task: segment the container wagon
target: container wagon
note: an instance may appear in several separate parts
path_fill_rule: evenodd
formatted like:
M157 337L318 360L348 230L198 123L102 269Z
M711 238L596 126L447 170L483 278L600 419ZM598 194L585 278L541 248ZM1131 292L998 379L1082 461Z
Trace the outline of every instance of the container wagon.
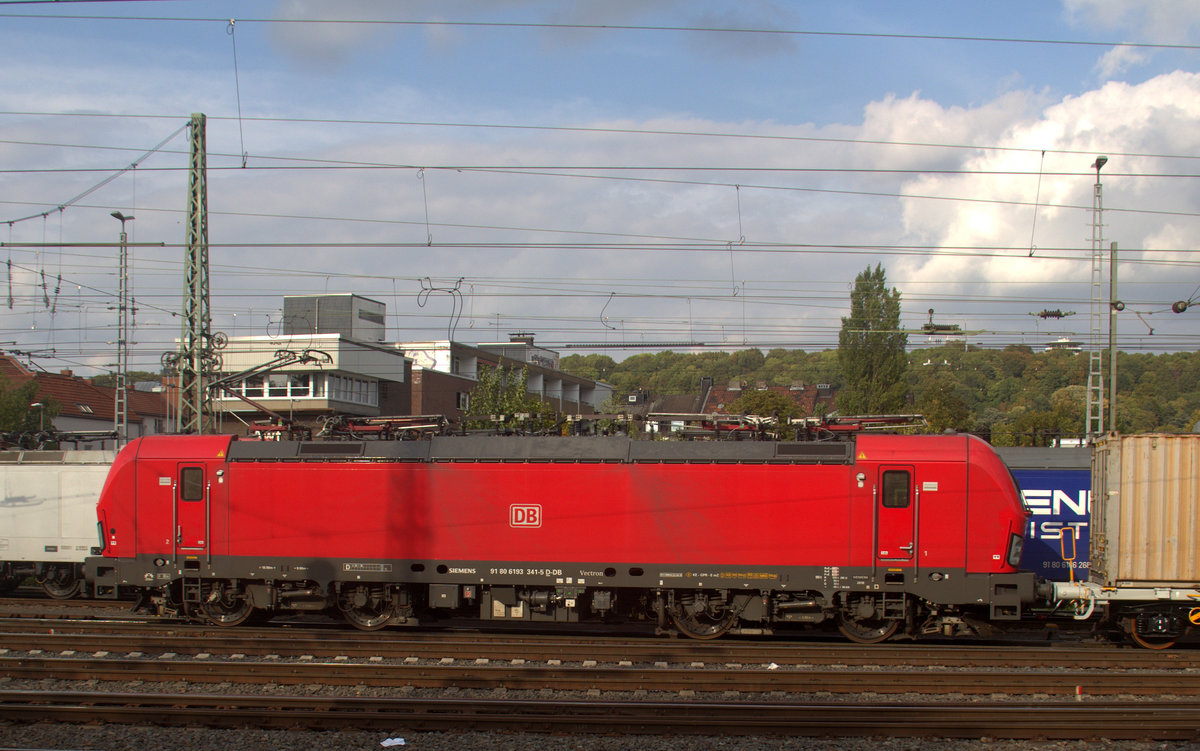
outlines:
M1165 648L1200 635L1200 434L1156 434L1128 435L1110 434L1096 444L1093 451L1090 564L1088 580L1047 583L1046 588L1054 599L1075 602L1077 619L1098 615L1130 637L1136 643L1147 648Z
M33 577L52 598L66 599L79 594L83 588L82 563L97 544L96 506L102 487L115 456L113 451L89 450L66 451L0 451L0 487L4 495L0 499L0 591L11 591L27 578Z

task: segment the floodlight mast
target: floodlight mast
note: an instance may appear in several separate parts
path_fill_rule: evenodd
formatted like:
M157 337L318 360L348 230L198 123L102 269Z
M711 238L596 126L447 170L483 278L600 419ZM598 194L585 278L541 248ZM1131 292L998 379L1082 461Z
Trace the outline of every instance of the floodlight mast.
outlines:
M1089 349L1089 367L1086 400L1085 433L1090 440L1095 440L1104 434L1104 409L1103 364L1101 351L1103 264L1102 186L1099 172L1109 159L1099 155L1091 166L1096 172L1093 206L1092 242L1091 305Z
M128 255L128 236L126 230L126 222L134 220L134 216L126 215L119 211L114 211L110 214L121 223L119 265L117 368L115 383L115 408L114 415L116 439L116 448L120 448L128 440L128 382L129 330Z

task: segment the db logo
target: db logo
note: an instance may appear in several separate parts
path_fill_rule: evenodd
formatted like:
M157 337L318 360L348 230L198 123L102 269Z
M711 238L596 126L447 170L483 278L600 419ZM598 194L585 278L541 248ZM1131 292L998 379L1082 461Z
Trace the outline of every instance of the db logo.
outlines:
M536 504L520 505L510 505L510 526L515 527L542 527L542 507Z

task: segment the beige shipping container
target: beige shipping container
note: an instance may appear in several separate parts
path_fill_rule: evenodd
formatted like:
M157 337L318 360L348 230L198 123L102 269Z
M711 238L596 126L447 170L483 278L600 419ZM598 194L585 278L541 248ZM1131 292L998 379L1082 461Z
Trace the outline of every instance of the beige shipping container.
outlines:
M1091 581L1107 586L1200 586L1200 434L1160 434L1126 435L1111 434L1097 443L1093 456L1090 556Z

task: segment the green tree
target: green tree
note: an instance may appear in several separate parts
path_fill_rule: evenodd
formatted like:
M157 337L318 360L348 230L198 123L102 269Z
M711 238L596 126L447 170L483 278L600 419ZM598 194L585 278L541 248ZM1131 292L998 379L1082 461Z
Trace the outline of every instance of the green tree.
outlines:
M900 294L898 290L887 288L885 274L881 264L872 271L869 267L857 276L851 296L850 317L842 317L842 326L839 336L838 358L843 378L843 386L837 397L838 412L845 414L875 414L898 413L903 411L907 392L906 372L908 363L906 353L907 335L900 331Z
M61 405L54 399L38 399L38 384L32 379L20 386L14 387L4 376L0 376L0 431L10 433L33 433L43 430L53 430L52 419L60 413ZM34 403L42 406L33 407Z
M949 430L964 430L969 427L970 411L957 380L950 373L938 372L926 380L917 396L916 405L918 411L923 414L932 432L940 433Z
M480 367L477 383L470 393L470 413L483 419L468 422L468 426L477 428L510 427L517 424L515 415L539 415L533 428L541 429L554 422L554 410L537 397L528 393L528 370L523 367L520 371L498 367ZM499 425L493 420L492 415L500 419Z
M764 417L777 416L783 425L790 419L803 416L802 411L794 401L786 395L777 391L762 390L744 391L742 396L732 402L727 410L731 413Z
M1084 407L1078 396L1086 390L1088 358L1084 354L1061 350L1046 352L1024 344L1011 345L1000 351L959 344L910 351L904 385L896 387L900 397L886 412L923 412L933 426L990 433L996 443L1042 440L1047 436L1078 437L1083 429ZM618 363L605 356L563 357L563 370L588 377L599 376L615 386L619 396L643 389L656 396L697 393L702 378L709 377L719 387L734 382L779 386L829 384L843 392L842 414L885 411L881 406L845 405L854 388L844 376L840 360L847 355L840 348L814 352L777 348L766 351L676 353L667 352L637 354ZM1200 351L1167 354L1119 353L1117 427L1120 432L1187 432L1200 418ZM825 401L820 401L816 414L827 412ZM913 407L908 407L907 394L913 395ZM762 412L767 409L757 406L747 411Z
M131 386L137 382L160 382L163 377L160 373L145 371L129 371L126 376L127 383ZM110 388L114 388L116 384L116 373L107 373L101 375L95 376L90 379L93 385Z

